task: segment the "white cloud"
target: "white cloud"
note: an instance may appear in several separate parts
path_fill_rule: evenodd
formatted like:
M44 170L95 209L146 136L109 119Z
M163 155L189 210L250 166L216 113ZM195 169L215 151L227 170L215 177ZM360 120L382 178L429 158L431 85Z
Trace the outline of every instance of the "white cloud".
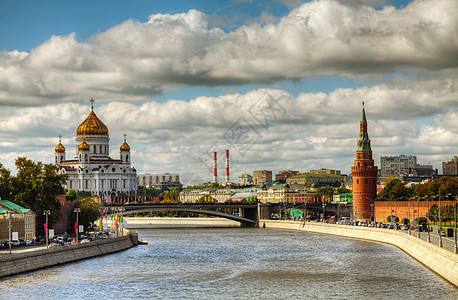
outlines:
M251 83L271 83L283 80L294 80L301 77L321 75L360 76L389 73L407 69L413 72L420 70L451 70L456 74L458 45L458 3L453 0L438 0L416 1L401 9L388 6L379 10L363 5L346 6L330 0L322 0L303 4L293 10L276 24L250 24L227 33L218 28L208 26L206 15L195 10L177 14L154 14L145 23L129 20L95 35L88 42L78 42L73 34L53 37L28 53L14 51L0 53L0 103L14 105L39 105L58 102L74 102L93 97L106 101L126 101L137 102L151 99L169 88L180 86L196 86L241 85ZM372 4L373 1L355 1ZM269 16L265 15L262 19L267 21Z
M293 169L303 171L323 167L340 169L347 174L354 160L361 113L361 100L366 100L366 112L374 156L378 165L380 156L404 154L418 155L419 163L431 162L439 169L441 161L448 161L456 152L458 133L456 129L457 101L449 102L457 97L455 88L430 90L434 85L432 79L420 80L411 79L400 82L395 80L374 86L354 89L338 89L330 93L305 93L294 96L283 90L265 89L252 90L244 94L229 94L216 97L198 97L190 101L170 100L164 103L148 102L141 105L117 102L105 104L95 109L97 115L109 128L111 143L111 155L117 158L124 132L133 150L133 164L139 172L178 172L196 180L211 180L211 152L219 151L221 173L224 165L222 157L225 149L231 149L232 179L245 170L268 169L275 171L283 169ZM8 107L0 121L0 161L13 170L14 155L26 155L35 160L52 162L54 158L54 148L58 141L57 135L62 134L68 157L75 155L74 139L77 127L85 118L90 110L89 105L61 104L26 108ZM433 124L423 126L417 122L419 116L434 119ZM424 94L433 99L438 107L431 106L431 100L426 102ZM443 87L443 79L437 78L436 86ZM236 124L242 125L242 131L238 131Z

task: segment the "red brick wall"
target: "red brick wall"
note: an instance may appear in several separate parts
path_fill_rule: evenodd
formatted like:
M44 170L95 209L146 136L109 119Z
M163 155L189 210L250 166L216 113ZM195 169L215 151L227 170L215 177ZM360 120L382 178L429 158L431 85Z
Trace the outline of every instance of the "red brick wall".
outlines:
M53 223L53 228L50 228L55 230L55 234L63 234L67 232L67 228L69 224L73 210L73 203L71 202L67 202L66 200L66 196L56 196L57 200L59 201L61 205L61 210L62 216L54 225Z
M420 217L426 217L426 213L428 210L428 203L430 208L433 204L439 205L439 201L429 201L429 203L426 201L375 201L375 216L376 222L386 222L386 219L390 214L391 209L392 211L391 215L397 215L400 221L404 218L409 218L411 221L417 218L418 214L417 210L419 205ZM442 206L450 205L454 205L456 203L453 201L441 201Z

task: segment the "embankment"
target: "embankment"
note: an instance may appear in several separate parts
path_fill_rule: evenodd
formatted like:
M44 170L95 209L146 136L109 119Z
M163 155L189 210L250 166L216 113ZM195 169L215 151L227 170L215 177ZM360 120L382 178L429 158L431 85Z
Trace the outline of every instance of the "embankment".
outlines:
M240 222L234 221L228 219L216 217L208 218L197 218L177 217L173 218L167 217L143 217L131 218L127 217L123 219L125 219L127 223L126 228L141 228L150 226L167 227L171 226L176 227L240 227Z
M21 273L58 265L76 261L117 252L131 248L138 243L138 236L136 232L131 233L120 237L103 239L87 243L75 244L52 248L29 251L23 251L15 253L0 255L0 278Z
M412 236L397 231L377 228L328 224L309 222L304 223L300 222L262 219L260 222L260 227L277 229L296 230L354 238L390 244L399 248L456 286L458 286L458 255L432 244Z

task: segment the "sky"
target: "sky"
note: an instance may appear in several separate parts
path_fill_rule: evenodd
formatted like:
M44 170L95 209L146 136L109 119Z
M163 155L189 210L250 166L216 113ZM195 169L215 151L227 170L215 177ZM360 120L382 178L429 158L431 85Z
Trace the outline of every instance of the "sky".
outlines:
M388 0L178 1L64 1L0 0L0 163L15 173L14 161L19 155L50 164L54 161L54 150L60 134L69 159L75 156L75 130L90 112L90 99L95 98L94 111L109 128L111 157L118 158L124 132L132 149L132 164L139 173L179 173L185 185L212 180L212 152L218 152L218 180L224 181L224 149L230 149L231 181L245 172L266 169L274 172L290 169L303 172L323 168L337 169L348 175L354 162L362 104L364 100L375 165L380 166L380 156L416 155L419 164L430 164L442 174L442 164L458 154L458 2L454 0Z

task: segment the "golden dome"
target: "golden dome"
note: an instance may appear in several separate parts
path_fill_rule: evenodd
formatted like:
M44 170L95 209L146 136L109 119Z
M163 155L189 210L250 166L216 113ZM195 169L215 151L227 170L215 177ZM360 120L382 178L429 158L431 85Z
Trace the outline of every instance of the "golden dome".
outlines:
M106 125L99 119L93 111L93 105L94 99L91 99L91 111L87 118L78 126L77 131L77 135L108 135L108 129Z
M78 148L80 152L81 151L89 151L90 149L89 145L86 143L85 138L81 144L80 144Z
M61 135L59 135L59 143L55 148L55 152L58 153L64 153L66 149L65 148L61 143Z
M124 142L121 146L120 148L121 152L126 152L131 150L130 146L127 144L126 139L126 134L124 134Z

